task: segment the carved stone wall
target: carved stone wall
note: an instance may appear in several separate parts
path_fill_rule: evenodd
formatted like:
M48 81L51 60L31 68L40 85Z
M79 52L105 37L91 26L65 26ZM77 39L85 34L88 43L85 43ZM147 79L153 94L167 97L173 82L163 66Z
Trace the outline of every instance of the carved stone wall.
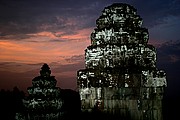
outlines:
M85 53L85 69L82 69L77 72L77 82L81 99L81 108L82 112L93 112L93 110L97 110L108 114L124 116L126 118L134 120L163 120L162 111L162 102L164 91L164 87L168 86L167 85L166 80L166 74L163 70L159 70L156 66L156 50L154 46L148 44L149 35L147 29L142 27L142 18L137 14L136 9L132 6L127 4L121 3L116 3L104 8L100 17L96 21L96 27L91 35L91 45L86 48Z

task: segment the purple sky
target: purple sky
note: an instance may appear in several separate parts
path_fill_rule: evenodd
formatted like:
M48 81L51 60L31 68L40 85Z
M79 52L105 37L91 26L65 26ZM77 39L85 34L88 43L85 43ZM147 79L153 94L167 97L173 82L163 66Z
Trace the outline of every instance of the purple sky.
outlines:
M53 75L57 80L57 86L64 88L76 90L76 74L78 69L84 69L84 51L90 44L90 34L96 26L95 22L98 17L102 14L102 10L113 3L121 2L130 4L136 8L138 15L140 15L143 20L143 26L149 30L149 44L153 44L157 49L157 67L166 71L167 75L168 85L167 91L170 96L177 95L180 91L179 73L180 69L180 37L179 33L180 25L180 0L75 0L4 0L0 0L0 73L0 89L11 89L15 86L22 90L26 90L27 87L31 86L31 80L35 77L39 75L39 71L43 63L47 63L51 69Z

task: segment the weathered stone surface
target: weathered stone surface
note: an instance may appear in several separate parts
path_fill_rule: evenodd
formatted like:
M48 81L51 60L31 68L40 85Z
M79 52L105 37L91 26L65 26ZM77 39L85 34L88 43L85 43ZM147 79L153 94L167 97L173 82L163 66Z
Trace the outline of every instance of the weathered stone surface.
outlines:
M135 8L130 5L121 3L116 3L104 8L100 17L96 21L97 26L94 30L91 35L91 45L86 48L85 53L85 69L79 70L77 73L77 82L81 99L81 108L83 112L87 111L92 112L95 110L105 113L123 116L128 119L137 120L162 120L162 102L164 91L164 87L168 86L167 85L166 80L166 74L163 70L159 70L156 66L156 50L154 46L148 44L149 35L147 29L142 27L142 19L137 13Z

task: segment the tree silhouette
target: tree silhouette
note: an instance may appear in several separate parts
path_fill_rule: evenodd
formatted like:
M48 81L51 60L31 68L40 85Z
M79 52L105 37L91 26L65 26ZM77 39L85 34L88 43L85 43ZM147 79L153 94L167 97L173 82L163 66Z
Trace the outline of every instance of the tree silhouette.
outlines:
M22 90L21 92L17 87L14 87L12 91L8 90L6 90L2 89L0 92L0 119L5 120L12 120L16 119L14 117L17 112L23 111L23 107L22 100L24 98L25 94Z

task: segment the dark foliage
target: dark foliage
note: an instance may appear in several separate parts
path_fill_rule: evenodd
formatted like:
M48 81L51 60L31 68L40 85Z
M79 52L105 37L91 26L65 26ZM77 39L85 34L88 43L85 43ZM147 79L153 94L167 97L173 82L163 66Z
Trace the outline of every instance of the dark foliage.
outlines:
M74 119L79 118L81 110L81 105L79 93L73 90L69 89L62 89L61 92L61 96L64 101L64 103L62 107L62 109L64 112L64 116L63 116L65 120L70 120Z
M13 87L15 88L11 91L8 90L6 91L2 89L0 92L0 119L3 120L13 120L15 119L15 115L17 112L21 112L23 109L22 99L24 98L25 94L22 90L21 92L17 87Z

